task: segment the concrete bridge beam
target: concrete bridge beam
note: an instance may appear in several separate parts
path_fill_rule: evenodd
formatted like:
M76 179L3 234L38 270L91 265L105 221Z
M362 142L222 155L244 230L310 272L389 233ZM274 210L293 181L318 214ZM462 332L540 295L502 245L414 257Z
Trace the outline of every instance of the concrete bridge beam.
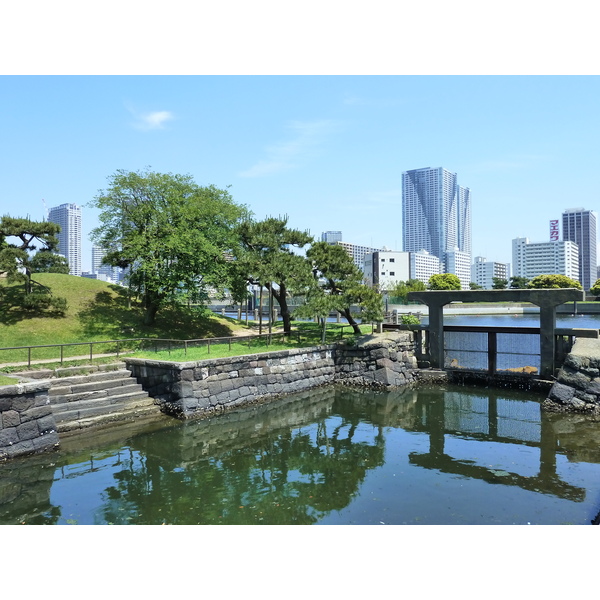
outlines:
M537 305L540 309L540 356L541 364L540 375L545 378L550 378L554 375L555 337L556 307L569 301L580 301L585 299L584 292L573 288L564 289L547 289L487 290L436 290L413 292L409 292L408 299L426 304L429 310L429 331L431 366L440 369L444 367L444 352L443 307L453 302L484 302L526 302Z

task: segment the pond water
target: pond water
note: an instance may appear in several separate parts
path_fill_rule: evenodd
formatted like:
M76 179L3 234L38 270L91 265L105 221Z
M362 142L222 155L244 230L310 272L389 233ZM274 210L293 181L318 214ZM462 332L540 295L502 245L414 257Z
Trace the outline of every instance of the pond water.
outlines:
M183 422L168 420L134 427L114 426L98 434L85 433L65 439L59 451L0 464L0 524L390 524L589 524L600 512L600 422L592 418L542 413L539 395L525 391L446 385L385 393L327 387L201 421Z

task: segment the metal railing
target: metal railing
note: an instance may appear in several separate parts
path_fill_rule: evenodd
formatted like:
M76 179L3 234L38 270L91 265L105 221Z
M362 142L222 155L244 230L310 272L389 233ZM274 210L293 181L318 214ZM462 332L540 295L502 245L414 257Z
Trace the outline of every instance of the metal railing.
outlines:
M226 343L231 351L232 340L243 343L258 339L266 339L268 348L273 338L286 337L286 332L274 332L259 335L247 336L234 336L218 338L204 338L189 340L183 340L159 338L131 338L115 340L105 340L99 341L36 345L0 348L0 365L21 364L26 363L29 368L33 363L48 362L60 362L61 366L67 360L89 359L93 360L94 356L114 355L118 358L124 353L129 353L149 348L156 352L164 350L170 352L177 349L183 349L185 355L190 347L205 345L209 355L211 345ZM3 362L3 351L19 351L19 349L27 353L27 359L21 361ZM41 358L33 361L32 354L34 349L57 348L57 356ZM75 347L85 347L90 349L85 355L70 354L66 356L65 349ZM112 348L110 352L99 352L94 350L102 345ZM300 332L294 333L300 343Z
M58 362L62 365L67 361L86 359L93 360L94 356L98 357L108 355L112 355L119 358L121 354L150 349L157 353L166 350L169 354L173 351L184 349L184 356L191 347L206 346L207 354L211 354L211 346L227 343L229 352L233 342L250 345L255 340L266 340L267 349L274 338L295 339L300 344L304 333L300 330L295 330L290 334L283 332L275 332L245 336L235 336L204 338L185 340L162 338L130 338L115 340L105 340L99 341L7 347L0 348L0 365L26 364L29 368L33 363ZM46 348L57 348L57 357L44 357L36 360L32 359L32 350ZM26 355L26 360L6 362L3 359L3 351L21 351ZM86 356L73 354L66 355L65 350L74 347L86 347ZM353 329L350 325L339 327L339 339L343 338L346 328ZM96 349L102 345L107 346L111 351L100 352Z

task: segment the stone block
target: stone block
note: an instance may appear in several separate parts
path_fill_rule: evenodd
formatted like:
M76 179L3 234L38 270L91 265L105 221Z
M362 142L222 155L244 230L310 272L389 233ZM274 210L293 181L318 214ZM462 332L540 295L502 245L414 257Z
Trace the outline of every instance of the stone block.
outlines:
M34 407L25 412L21 414L21 422L26 422L32 420L38 419L52 414L52 407L49 405L38 407Z
M21 422L20 416L18 412L14 410L8 410L2 413L2 423L4 428L17 427Z
M575 392L574 388L555 381L549 393L549 399L562 404L567 404L571 401L574 396Z
M0 432L0 448L16 444L19 440L17 433L16 427L4 427Z
M49 415L44 417L40 418L36 421L39 433L42 434L56 430L56 424L55 419L53 415Z
M558 380L561 383L577 389L584 390L588 387L591 381L591 378L578 371L575 370L567 366L563 366L559 371Z
M23 423L16 427L16 430L19 441L30 440L39 436L39 430L36 421L31 421L26 423Z
M600 379L594 378L589 384L585 390L586 394L592 394L596 396L600 396Z
M37 452L54 448L58 447L60 443L59 436L56 431L52 431L32 440L33 446L35 451Z

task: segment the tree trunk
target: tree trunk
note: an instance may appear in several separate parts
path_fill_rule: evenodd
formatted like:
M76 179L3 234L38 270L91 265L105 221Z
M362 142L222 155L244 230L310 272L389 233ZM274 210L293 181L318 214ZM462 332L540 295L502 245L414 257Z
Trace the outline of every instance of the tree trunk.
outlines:
M144 325L153 325L159 308L159 302L154 302L148 299L145 306L144 321Z
M284 330L285 334L291 334L291 314L287 302L287 292L285 284L279 283L279 290L272 289L272 293L275 298L280 306L283 323Z
M345 319L347 320L348 324L352 326L355 334L361 334L360 326L358 324L353 318L350 311L350 308L344 308L342 312Z

